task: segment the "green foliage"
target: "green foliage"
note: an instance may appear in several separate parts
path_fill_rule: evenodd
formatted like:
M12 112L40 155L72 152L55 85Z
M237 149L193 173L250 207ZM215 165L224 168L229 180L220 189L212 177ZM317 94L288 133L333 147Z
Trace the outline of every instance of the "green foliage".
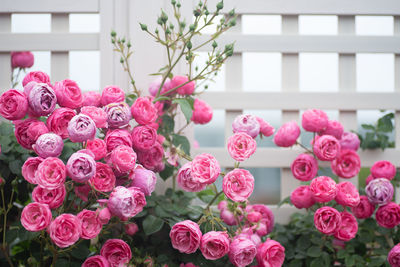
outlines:
M365 133L357 133L361 142L361 149L375 149L379 148L383 150L387 148L393 148L395 144L394 145L394 141L390 141L390 135L394 129L394 113L389 113L384 115L380 118L378 120L374 125L370 124L363 124L360 126L364 129Z

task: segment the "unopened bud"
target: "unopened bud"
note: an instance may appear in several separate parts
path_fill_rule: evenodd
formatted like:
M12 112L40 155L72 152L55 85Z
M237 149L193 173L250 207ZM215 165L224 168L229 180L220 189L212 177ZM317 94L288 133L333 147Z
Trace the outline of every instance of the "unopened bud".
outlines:
M223 9L224 5L223 1L220 2L216 5L217 11Z
M147 31L147 25L145 24L139 23L141 28L143 31Z
M234 16L235 14L235 9L233 9L229 12L229 16Z
M171 3L174 7L176 4L176 0L171 0Z
M194 31L196 27L194 26L196 25L192 24L189 26L189 29L192 33Z
M116 33L113 29L111 32L111 36L114 37L116 37Z
M216 41L214 40L212 44L212 47L215 49L218 45Z
M187 47L189 50L192 49L192 43L189 41L186 46L187 46Z
M120 61L120 63L124 63L124 60L121 56Z
M201 10L199 9L195 9L193 12L194 16L196 17L200 16L201 12Z

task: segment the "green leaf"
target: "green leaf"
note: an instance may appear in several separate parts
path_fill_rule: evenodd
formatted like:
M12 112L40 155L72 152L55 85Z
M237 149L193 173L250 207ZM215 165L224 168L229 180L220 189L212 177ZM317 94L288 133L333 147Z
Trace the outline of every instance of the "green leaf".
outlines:
M347 255L347 251L345 250L339 250L337 254L338 259L344 259L346 256Z
M146 217L143 222L143 229L146 235L150 235L159 231L162 227L164 223L165 222L161 219L152 215L150 215Z
M209 203L213 198L215 196L215 192L211 189L208 189L201 191L197 193L198 198L205 203Z
M310 247L309 247L307 251L307 255L311 257L320 257L322 252L320 247L316 246L312 246Z
M290 196L289 196L285 198L278 203L278 208L282 206L284 204L288 204L292 205L291 201L290 200Z
M190 155L190 143L186 136L179 135L175 134L172 134L173 138L172 143L173 143L175 147L179 147L186 153L184 154Z
M315 259L311 262L310 267L320 267L325 266L324 263L323 259L321 258L317 258Z
M350 255L347 255L345 258L345 263L346 267L354 266L355 264L355 258Z
M171 214L167 212L160 206L156 206L154 212L155 210L155 214L159 217L163 218L168 217L170 217Z
M170 177L172 176L174 171L174 167L171 165L167 163L166 162L164 170L159 173L160 177L165 181Z
M20 175L21 173L21 169L23 164L21 160L17 159L17 160L10 162L9 167L12 173L17 174L15 175Z
M172 102L179 105L187 121L187 123L191 123L190 122L193 112L193 108L190 103L186 98L176 98L178 99L174 99Z
M394 128L393 127L392 119L394 118L394 114L392 113L388 113L390 114L387 114L378 120L377 125L377 129L378 131L387 132L392 132Z
M163 115L162 117L162 121L163 127L164 128L166 132L170 133L174 131L175 124L173 119L167 115Z
M76 258L82 260L87 258L87 257L90 253L90 251L88 247L88 244L84 242L81 242L79 245L71 250L71 255Z
M375 131L375 127L373 125L367 124L361 124L361 127L364 129L371 130Z
M152 101L155 102L167 100L170 100L170 98L166 96L160 96L156 98Z

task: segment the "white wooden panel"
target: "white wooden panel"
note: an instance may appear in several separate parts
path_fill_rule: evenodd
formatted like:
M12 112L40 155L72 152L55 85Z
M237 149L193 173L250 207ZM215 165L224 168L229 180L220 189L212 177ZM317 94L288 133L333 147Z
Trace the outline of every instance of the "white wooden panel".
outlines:
M395 61L394 65L395 69L394 74L395 81L394 82L395 91L400 93L400 54L395 54ZM400 108L396 110L395 111L395 145L396 149L400 149ZM400 36L400 16L396 16L395 18L394 16L394 35L399 36ZM400 203L400 187L396 187L395 194L396 203ZM394 161L396 162L391 161L398 167L400 167L398 164L399 161Z
M69 78L69 51L64 51L56 52L52 51L51 54L51 77L53 82L63 80ZM61 33L68 33L69 29L69 14L65 13L60 13L56 14L52 14L52 32Z
M0 13L60 13L95 13L99 11L99 0L1 0L0 7Z
M114 78L114 68L109 66L112 65L114 56L113 47L112 48L110 33L113 28L114 9L113 0L100 0L100 35L99 39L100 59L100 86L99 91L106 86L113 84Z
M10 53L6 51L2 52L1 50L0 52L0 93L1 93L7 90L11 87L11 62ZM0 33L9 32L11 31L11 14L7 13L3 14L0 14ZM0 43L2 43L1 38L0 39Z

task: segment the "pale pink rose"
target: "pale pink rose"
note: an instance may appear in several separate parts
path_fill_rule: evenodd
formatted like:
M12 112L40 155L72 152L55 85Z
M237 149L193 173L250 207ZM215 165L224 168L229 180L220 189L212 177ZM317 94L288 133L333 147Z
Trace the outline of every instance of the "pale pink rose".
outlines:
M78 114L71 119L68 124L67 131L68 131L69 139L73 142L85 142L85 141L94 139L96 134L96 127L95 123L90 117L83 114Z
M354 150L342 149L339 154L338 157L331 162L331 166L333 173L343 178L351 178L355 176L359 173L361 166L360 158L359 156Z
M43 134L48 133L48 130L45 124L41 121L34 119L29 118L27 119L14 121L15 129L14 133L18 143L24 148L29 150L33 150L32 146L35 144L37 139Z
M89 179L89 183L97 190L103 192L108 192L112 191L115 186L116 180L116 178L111 168L111 167L106 164L100 162L96 162L96 171L94 177L93 177Z
M319 208L315 213L314 216L314 223L317 230L324 234L329 235L334 235L339 229L341 225L342 221L341 214L335 209L331 207L327 206Z
M242 169L234 169L226 174L223 178L223 183L222 187L225 194L228 198L236 202L241 202L245 201L249 198L252 193L254 189L254 178L248 170Z
M257 146L256 141L250 136L246 133L242 132L238 132L229 138L227 143L228 151L230 155L234 160L239 161L244 161L244 160L249 158L256 150Z
M388 161L382 160L383 161L379 161L375 162L371 168L371 173L373 177L378 178L385 178L391 180L395 177L396 173L396 168L392 163Z
M382 227L389 228L393 228L398 225L400 224L400 206L393 202L391 202L386 205L382 206L379 207L375 215L376 220L378 224Z
M50 77L46 73L39 71L34 71L27 73L21 84L25 87L29 82L33 81L39 83L48 83L46 84L51 85L50 82Z
M266 241L257 247L257 253L256 257L258 264L259 267L278 267L282 266L283 263L285 258L285 249L280 243L276 241L271 239L267 239Z
M128 126L129 126L129 122L131 119L131 112L130 112L128 104L124 102L119 102L121 103L111 103L103 107L104 110L107 115L107 121L109 128L124 128Z
M107 204L108 208L112 214L124 220L132 217L141 212L146 203L145 195L143 193L140 189L141 188L133 187L126 188L122 186L118 186L113 189L110 195Z
M163 168L163 164L162 160L164 155L164 151L162 146L160 143L156 142L155 143L148 151L137 151L137 158L140 163L141 164L147 169L151 170L155 172L161 171Z
M390 250L390 251L388 255L387 260L391 266L392 267L396 267L400 266L400 243L396 245Z
M150 170L144 169L138 169L138 168L131 172L133 172L131 186L137 187L141 189L143 193L147 196L150 196L155 189L157 178L154 172Z
M260 133L265 136L268 137L274 134L275 130L269 123L265 121L261 118L256 116L256 118L260 126Z
M220 217L222 221L226 224L230 226L237 225L237 222L233 213L227 208L222 208L220 212Z
M132 257L132 253L130 247L127 243L120 239L108 239L103 245L100 252L101 256L105 257L108 261L110 263L110 267L116 267L125 266L128 264Z
M334 137L338 140L340 140L342 137L344 130L343 126L339 121L333 120L329 120L328 123L327 127L318 134L323 135L330 135Z
M65 107L69 108L74 109L78 108L82 106L83 99L81 90L76 82L72 80L67 79L59 82L56 82L53 87L57 97L57 102L61 107Z
M351 213L344 211L340 213L341 217L341 224L337 231L334 235L337 239L344 241L349 241L355 237L357 233L358 229L358 224L356 219Z
M212 119L213 115L213 111L212 107L202 100L201 100L197 98L197 99L194 100L194 104L193 113L191 119L195 124L205 124L209 123Z
M24 163L22 167L22 175L25 179L27 181L32 184L37 184L36 177L35 175L39 165L44 159L39 157L29 157Z
M9 120L18 120L23 118L27 114L28 108L28 101L27 97L24 93L14 89L10 89L10 90L4 92L0 97L0 115L5 118Z
M66 168L63 162L58 158L50 157L43 160L39 165L35 174L35 179L39 186L49 190L57 188L64 184L66 177Z
M218 162L212 155L205 153L198 155L193 159L191 166L191 174L194 180L200 183L207 184L211 184L215 182L219 175L221 170L220 171L220 166Z
M354 207L351 207L351 210L355 217L360 218L358 219L363 219L371 217L375 210L375 205L374 205L370 202L369 201L367 197L367 196L362 195L364 196L360 196L360 201L358 205Z
M308 154L301 154L296 157L296 158L291 165L291 169L293 176L297 179L301 181L309 181L314 178L317 174L318 170L318 163L317 161L312 155Z
M232 127L234 133L242 132L246 133L253 138L256 138L260 131L260 125L256 117L252 115L248 114L243 114L238 116L233 120Z
M224 200L223 200L219 202L217 206L219 210L225 209L228 208L228 201Z
M125 99L125 95L124 91L120 88L116 86L110 85L112 86L108 86L103 89L101 97L101 105L104 106L111 103L116 103L123 102Z
M62 205L64 201L66 194L66 190L64 185L61 185L61 186L55 189L48 190L39 186L37 186L33 189L32 193L32 197L33 201L48 205L50 209L56 209Z
M90 91L83 94L83 99L82 106L90 106L101 107L101 94L97 92L94 91Z
M345 181L347 182L340 182L337 186L337 193L335 198L336 202L340 205L351 207L354 207L358 205L360 201L360 196L358 192L358 189L350 182Z
M86 149L90 150L94 155L94 159L96 160L99 160L105 157L107 153L107 149L105 141L101 139L97 138L96 138L92 140L88 140L86 145Z
M300 129L296 122L295 121L291 121L284 124L279 128L274 137L274 142L277 146L284 147L289 147L294 145L297 141L297 139L300 135Z
M198 192L204 190L206 186L206 184L200 183L192 177L191 172L191 162L188 162L182 166L179 170L177 176L177 182L180 187L186 191L191 192Z
M58 135L53 133L46 133L41 135L37 138L36 142L32 147L37 155L42 158L53 157L58 157L61 155L64 145L62 138Z
M108 120L107 114L103 109L98 107L92 106L85 106L81 108L81 113L86 115L90 117L94 121L97 128L106 128L108 127L107 118Z
M312 180L310 185L310 189L313 197L316 202L323 203L328 202L334 199L335 199L337 192L336 186L336 182L331 178L326 176L319 176Z
M344 132L341 139L340 140L340 144L342 149L347 149L356 151L359 149L360 145L360 141L357 135L357 134L350 132Z
M323 135L316 139L313 146L313 150L317 158L323 161L331 161L335 159L339 155L340 151L340 146L339 142L335 137L328 135Z
M144 125L152 123L156 121L157 117L157 110L151 100L147 97L140 97L135 100L135 101L131 107L131 112L132 116L136 121L139 124Z
M137 156L133 149L130 147L122 145L121 145L117 147L111 152L111 161L113 168L114 168L120 172L125 173L130 171L134 169L136 162Z
M192 81L188 82L189 80L187 76L174 76L171 81L172 88L177 88L175 87L182 86L177 89L177 93L181 95L192 95L195 89L195 81Z
M311 109L304 111L304 112L302 116L302 126L304 130L311 132L319 132L324 130L328 125L328 120L329 120L327 115L324 111L317 109Z
M86 259L82 265L81 267L110 267L110 265L106 258L100 255L95 255L97 256L92 256Z
M29 51L22 51L18 52L11 52L11 65L12 69L19 68L29 68L33 66L34 62L34 55Z
M96 237L100 233L102 228L102 224L98 217L98 216L95 211L87 210L88 209L84 209L76 215L81 220L82 224L82 229L81 238L86 239L92 239Z
M120 145L123 145L131 147L132 145L132 141L130 133L126 130L120 129L116 129L112 130L108 130L106 135L104 139L107 149L108 152L112 152L114 149Z
M46 122L47 126L51 132L52 132L59 135L60 136L64 139L68 138L68 133L67 129L69 121L76 115L75 111L69 108L57 108L59 109L55 109L53 113L49 116Z
M51 211L48 205L37 202L33 202L24 207L21 214L21 223L24 228L29 231L35 232L40 231L46 229L50 225L52 217Z
M82 223L80 219L76 216L71 214L66 214L64 213L55 218L51 223L48 230L50 237L54 244L61 248L65 248L70 246L77 242L81 235L82 231Z
M195 252L199 248L202 237L202 233L200 229L198 224L194 222L189 220L185 220L177 223L172 227L169 235L171 240L172 246L176 249L183 253L190 254Z
M209 231L211 232L206 233L202 236L200 245L200 249L202 253L205 258L211 260L215 260L220 258L226 255L229 251L229 247L230 243L228 234L225 232L213 231Z
M135 235L138 231L139 229L136 223L129 223L124 226L126 234L130 235L131 236Z
M79 152L76 152L70 156L66 165L67 171L67 175L73 180L79 183L84 183L86 182L95 175L96 171L96 163L93 157L92 157L87 154Z
M74 192L76 196L80 198L82 201L87 202L88 200L89 193L93 190L91 188L87 183L85 184L80 186L76 185L74 188Z
M313 198L312 193L309 186L307 185L302 185L298 187L291 193L290 198L291 202L295 207L299 209L304 208L309 208L315 204L315 200Z
M244 267L252 263L257 253L256 245L248 238L242 237L235 237L231 243L229 249L229 253L228 253L230 261L232 264L238 267Z
M150 84L148 89L151 96L155 97L156 96L159 89L162 81L162 77L158 77ZM161 87L160 95L165 95L166 92L170 91L173 87L170 79L168 78L167 78L164 83L162 89ZM172 95L176 93L176 91L168 93L168 96Z
M104 224L108 224L109 220L110 220L112 215L111 214L110 210L106 207L107 208L103 208L97 211L100 222L104 225Z
M147 125L143 125L145 126L136 126L133 130L131 134L132 138L132 145L135 150L145 151L151 148L155 143L157 139L157 132L154 128Z

